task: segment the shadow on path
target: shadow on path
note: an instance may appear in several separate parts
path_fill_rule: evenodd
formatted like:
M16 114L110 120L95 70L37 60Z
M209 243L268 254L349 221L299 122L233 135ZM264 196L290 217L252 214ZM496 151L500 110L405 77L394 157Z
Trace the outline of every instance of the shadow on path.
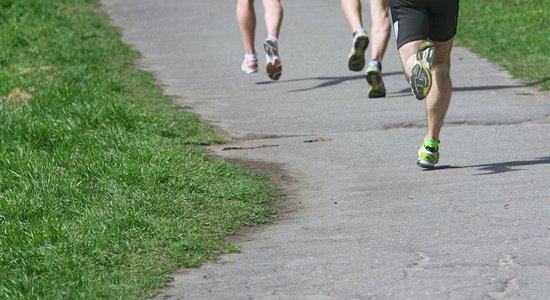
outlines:
M537 81L521 83L512 85L493 85L483 86L461 87L453 87L453 91L474 91L491 90L495 90L513 88L517 88L530 87L545 83L546 82L550 81L550 77L545 77Z
M295 79L275 81L263 81L255 83L259 85L273 84L279 82L294 82L315 80L316 81L323 81L315 86L307 88L295 89L286 92L300 92L338 85L347 81L365 79L364 74L359 75L336 77L315 77ZM453 92L474 91L497 90L504 89L519 88L535 86L550 81L550 77L546 77L534 82L529 82L511 85L495 85L481 86L459 87L453 87ZM410 90L408 87L397 92L395 97L400 97L409 94ZM385 77L404 74L400 71L395 72L385 73L382 75Z
M453 87L453 91L457 92L466 91L477 91L494 90L516 88L528 87L530 85L526 84L519 84L515 85L494 85L482 86L462 87Z
M481 171L487 171L479 174L474 174L475 176L484 175L488 175L525 170L520 168L514 169L514 167L528 166L533 165L546 164L550 164L550 156L548 157L544 157L533 159L534 160L514 161L497 163L466 166L455 166L445 165L437 166L432 170L452 169L477 168ZM429 169L425 171L430 171Z
M322 81L322 82L312 87L307 88L295 89L287 92L300 92L337 85L347 81L358 80L365 80L365 76L362 74L360 75L347 76L337 77L317 77L294 79L277 81L280 82L291 82L308 81L312 80L317 81ZM402 74L402 72L392 72L388 73L383 74L384 77ZM261 85L277 83L274 81L263 81L262 82L258 82L255 84Z
M529 83L528 86L534 86L545 83L549 81L550 81L550 77L544 77L537 81Z
M453 87L453 92L459 92L476 91L497 90L503 89L518 88L528 87L531 85L529 84L519 84L515 85L494 85L482 86L460 87ZM405 88L399 91L401 93L406 93L410 92L410 88Z

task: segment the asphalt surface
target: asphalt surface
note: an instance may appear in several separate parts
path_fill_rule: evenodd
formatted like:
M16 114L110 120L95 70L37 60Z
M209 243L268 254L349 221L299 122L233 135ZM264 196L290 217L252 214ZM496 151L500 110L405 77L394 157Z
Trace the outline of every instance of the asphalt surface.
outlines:
M285 17L279 43L284 75L279 82L271 82L263 71L247 76L240 71L243 49L235 21L235 1L127 0L102 0L115 25L122 27L123 39L143 54L142 67L154 73L160 84L176 101L234 138L234 144L212 147L213 154L229 160L253 161L272 168L270 174L288 194L279 204L282 216L274 223L234 237L242 253L222 256L218 262L208 263L199 269L183 270L174 275L172 286L158 295L161 299L550 299L550 98L513 79L504 71L462 48L454 49L452 71L454 95L442 134L440 169L426 172L416 166L417 150L425 134L424 104L412 96L402 74L394 41L390 42L383 64L388 96L381 99L367 99L368 87L362 73L348 72L346 60L351 42L351 35L337 1L284 1ZM257 46L262 66L264 62L261 44L265 35L261 1L256 1L258 15ZM364 6L365 24L369 24L367 2ZM242 149L222 150L229 146Z

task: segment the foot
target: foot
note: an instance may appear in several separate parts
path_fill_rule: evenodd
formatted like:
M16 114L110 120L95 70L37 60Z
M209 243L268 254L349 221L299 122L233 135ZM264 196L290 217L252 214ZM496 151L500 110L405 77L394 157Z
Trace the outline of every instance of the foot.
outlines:
M264 43L264 47L266 54L266 71L270 79L277 80L281 77L282 73L282 66L278 52L278 48L277 41L269 39L266 39Z
M386 97L386 90L383 82L381 73L382 67L380 61L376 60L371 60L365 74L366 79L369 84L369 92L368 97L373 98Z
M249 74L256 73L258 70L258 61L255 55L245 55L245 57L242 62L241 69L244 73Z
M410 76L410 82L411 90L418 100L424 99L428 94L432 86L432 82L431 69L435 53L435 49L433 43L429 41L423 41L418 48L415 63L412 69Z
M430 138L425 138L423 144L420 148L418 152L418 156L417 165L423 168L433 169L438 162L440 157L439 146L439 142Z
M354 71L362 71L365 66L365 60L364 55L369 43L369 39L367 33L363 29L359 29L354 33L353 40L352 48L348 57L348 66L349 70Z

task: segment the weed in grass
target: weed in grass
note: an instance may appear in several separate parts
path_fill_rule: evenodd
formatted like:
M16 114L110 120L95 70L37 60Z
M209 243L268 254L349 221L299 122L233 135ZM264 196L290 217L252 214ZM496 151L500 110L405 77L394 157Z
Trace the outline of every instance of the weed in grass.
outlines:
M22 103L26 102L32 98L31 94L25 91L22 91L18 88L14 89L10 94L5 97L3 97L3 102L9 104L13 104Z

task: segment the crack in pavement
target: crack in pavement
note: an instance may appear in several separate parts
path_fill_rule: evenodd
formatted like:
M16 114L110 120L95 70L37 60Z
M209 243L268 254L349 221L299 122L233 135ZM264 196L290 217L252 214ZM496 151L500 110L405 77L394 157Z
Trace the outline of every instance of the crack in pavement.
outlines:
M520 120L502 121L479 121L467 120L449 121L445 123L445 126L451 127L466 126L498 126L519 125L536 123L537 124L550 124L550 115L544 117L538 118L532 118ZM384 130L398 129L409 128L422 128L426 127L425 121L416 121L412 122L405 122L389 124L383 126Z

